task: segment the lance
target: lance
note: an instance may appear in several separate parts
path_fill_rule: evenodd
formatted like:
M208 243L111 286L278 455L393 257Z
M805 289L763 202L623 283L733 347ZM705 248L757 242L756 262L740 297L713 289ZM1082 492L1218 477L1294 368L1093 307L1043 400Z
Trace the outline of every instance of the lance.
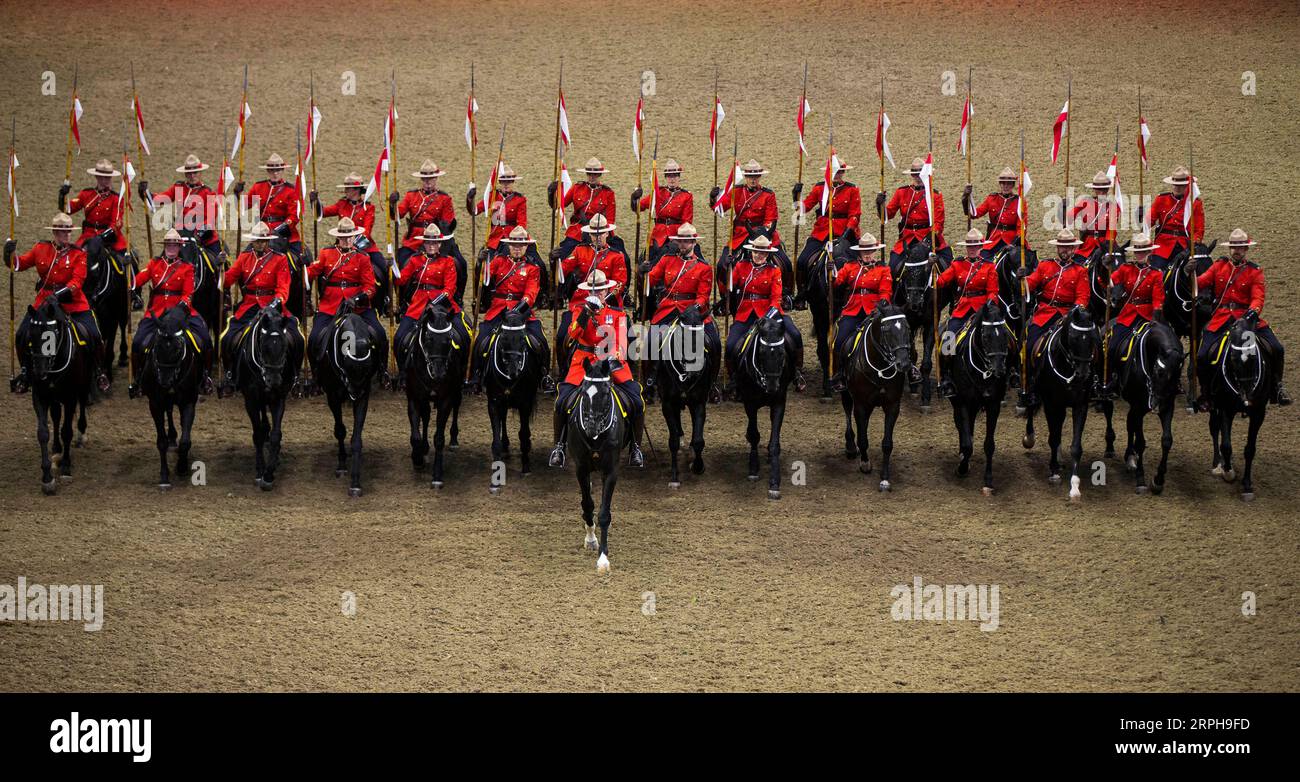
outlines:
M237 215L236 230L236 238L237 258L239 248L242 244L243 238L242 230L243 204L242 185L244 181L244 152L247 140L247 129L244 114L247 105L248 83L248 66L247 63L244 67L243 89L240 109L241 127L239 143L237 167L238 167L237 185L242 191L236 194L236 211Z
M15 241L16 203L16 172L14 164L16 156L16 115L11 120L11 142L9 146L9 159L7 163L9 174L9 192L8 196L9 228L8 238L11 243ZM10 359L10 375L11 379L16 376L16 366L15 285L15 262L7 264L9 268L9 317L11 354Z
M471 246L472 256L475 260L476 268L479 264L477 257L477 210L471 210ZM474 181L476 165L476 145L471 141L470 181ZM470 106L474 101L475 79L475 63L471 62ZM490 190L493 182L493 174L488 175L487 185ZM491 214L486 212L490 227ZM487 203L491 203L491 196L489 195ZM471 123L473 120L471 111ZM473 132L470 137L473 139Z
M967 118L967 137L965 146L966 158L966 184L969 188L972 184L973 150L973 106L971 105L972 93L973 66L970 66L968 72L968 85L966 106L968 110ZM971 230L972 220L969 211L964 209L967 213L967 231Z
M122 230L128 259L131 253L130 240L130 184L126 179L129 172L125 170L129 164L128 144L124 133L122 147L122 153L124 164L122 192L118 205L121 215ZM132 339L131 292L134 286L134 280L131 273L131 266L124 259L123 266L123 273L126 292L123 305L126 341L129 345ZM129 384L134 384L134 379L132 362L128 359L127 363Z
M1071 228L1067 225L1068 205L1070 198L1070 142L1074 120L1074 107L1072 103L1072 78L1067 75L1067 104L1068 108L1065 131L1065 155L1063 196L1061 210L1062 228Z
M638 300L640 309L640 317L643 321L649 318L648 300L649 296L646 287L645 275L641 273L638 264L637 273L640 286L640 296ZM657 158L659 142L658 130L656 130L655 143L652 158L652 173L651 182L653 190L657 181ZM657 216L657 192L653 192L651 199L650 225L653 226ZM651 228L647 233L645 248L645 258L649 260L653 243L653 229Z
M824 247L824 260L827 296L827 312L830 319L830 339L829 374L833 374L835 366L834 348L838 326L835 314L834 278L836 272L833 249L835 238L833 216L834 182L838 169L835 157L833 126L833 112L829 113L828 164L831 180L824 194L827 206L824 215L827 220L827 235Z
M311 188L313 192L318 193L316 159L319 153L316 142L316 138L318 134L317 121L315 117L314 84L314 72L310 72L309 77L309 93L310 97L309 114L311 129L309 144L311 148ZM318 238L318 232L319 222L318 215L314 213L312 230L313 248L313 258L319 257ZM307 299L310 301L310 291Z
M481 264L476 264L473 279L473 298L471 306L471 333L476 332L478 327L478 313L481 294L481 285L482 281ZM499 171L503 158L506 123L503 119L500 135L497 160L492 171L495 172ZM486 196L485 211L490 214L495 194L492 184L492 177L489 176ZM466 378L469 378L469 367L467 361Z
M75 116L78 93L77 89L79 64L74 62L74 75L72 97L67 134L65 177L63 184L70 187L70 182L73 152L74 137L73 136L73 123Z
M305 320L308 310L308 306L309 286L306 269L306 265L304 262L302 269L303 284L301 306L303 314L302 320ZM302 128L300 122L297 127L296 139L298 168L296 174L301 177L302 153ZM298 202L299 216L299 221L301 221L303 211L301 197Z
M1024 133L1022 128L1020 134L1020 173L1017 183L1017 209L1023 211L1018 220L1019 269L1023 269L1025 265L1025 251L1027 208L1024 203L1024 189L1025 167ZM1027 399L1026 389L1028 380L1027 367L1028 346L1027 341L1027 326L1029 322L1027 280L1021 275L1020 282L1022 296L1020 318L1020 348L1021 370L1020 377L1021 385L1022 407L1024 407L1023 399Z
M638 269L640 259L636 257L640 251L641 227L642 223L640 206L638 202L634 211L636 222L632 264L635 276L633 297L634 313L640 309L640 299L641 295L640 276ZM643 187L643 129L637 133L637 190L641 191ZM638 82L638 104L641 105L641 90ZM634 123L641 118L640 117L634 118Z
M550 247L548 253L551 265L552 297L552 334L558 345L561 338L558 332L558 322L561 293L561 281L558 274L562 272L562 267L553 255L556 244L557 223L562 205L560 199L556 198L551 212L550 229ZM557 92L553 154L553 177L551 181L556 183L557 191L560 187L560 145L561 141L560 130L560 99L562 95L563 73L563 58L561 55ZM556 355L552 350L549 362L550 369L555 369Z
M885 162L883 146L883 129L878 131L882 134L882 147L878 154L880 167L879 174L879 192L883 194L885 191ZM879 212L880 221L879 242L885 242L885 233L886 221L885 210L883 207ZM878 124L883 121L885 101L885 95L884 78L882 77L881 81L880 114L878 118Z
M1104 260L1101 267L1107 270L1105 313L1102 334L1103 366L1102 381L1104 385L1109 379L1109 356L1112 302L1111 291L1113 284L1111 277L1113 271L1108 260ZM1108 259L1114 258L1115 254L1117 227L1114 223L1117 214L1113 203L1108 203L1106 212L1107 220L1107 229L1110 234ZM1115 137L1115 148L1116 161L1118 156L1120 137L1120 126L1117 122ZM1116 163L1116 180L1118 177L1118 163ZM1113 181L1111 185L1114 190L1116 183Z
M715 86L711 111L711 122L715 125L710 131L714 138L713 161L713 187L715 191L718 186L719 177L716 153L716 138L717 122L716 115L719 97L718 92L718 67L715 62ZM713 243L713 256L716 262L718 258L718 217L717 212L713 211L712 225ZM731 291L728 287L728 299ZM734 161L732 171L734 170Z
M229 290L225 287L224 274L228 257L228 250L224 256L217 273L216 283L219 296L217 319L217 336L214 342L218 344L218 349L214 351L217 377L221 379L222 352L219 347L220 337L224 336L225 326L225 317L230 295ZM223 192L223 203L226 196L224 192L224 179L228 164L226 156L228 147L228 130L223 126L223 139L221 150L223 164L218 176ZM228 216L223 213L217 224L218 236L227 224ZM239 254L239 248L240 236L235 235L236 261ZM217 208L222 208L224 203Z
M1146 232L1145 220L1144 187L1144 163L1142 150L1143 146L1138 149L1139 196L1137 207L1138 229L1142 234ZM1143 116L1142 109L1141 86L1138 85L1137 108L1139 138L1141 141Z
M397 193L396 136L396 93L395 68L390 73L390 112L392 119L389 136L390 153L389 157L388 188L389 193ZM385 305L388 310L388 316L390 332L390 344L394 344L393 335L395 331L395 309L394 302L398 300L395 280L393 274L393 263L389 263L387 272L389 279L389 300ZM400 242L400 220L391 220L392 236L391 254L395 262ZM395 355L390 350L389 358L394 371L396 370Z
M933 317L932 325L933 329L933 364L937 369L940 360L939 317L939 291L937 280L939 272L937 266L938 261L936 249L936 230L933 210L934 176L932 163L928 183L928 187L932 196L931 203L927 204L929 227L929 239L931 258ZM928 149L931 161L933 161L933 123L930 122L928 132ZM930 383L927 376L926 383Z
M1192 289L1191 326L1189 337L1190 358L1188 374L1189 392L1186 396L1188 411L1195 412L1196 406L1198 377L1197 364L1200 336L1198 324L1198 309L1199 291L1198 270L1193 239L1194 213L1196 183L1194 171L1194 150L1189 142L1189 180L1185 196L1191 217L1185 227L1188 243L1188 256L1186 264L1190 271Z
M143 141L141 137L139 125L141 117L135 116L132 121L136 124L136 132L138 167L137 174L142 181L146 179L143 166L144 156ZM148 251L150 260L154 257L154 246L152 236L152 228L147 197L144 202L146 217L146 231ZM133 101L132 110L134 115L138 106L138 94L135 81L133 61L130 66Z
M799 248L800 230L803 222L802 199L797 196L793 207L796 216L793 246L797 252ZM800 140L798 153L797 174L797 188L801 193L803 184L804 158L803 129L799 128ZM805 61L800 103L798 111L799 115L805 117L804 109L807 104L806 97L807 92L808 66Z
M729 261L727 269L727 287L724 308L724 334L729 334L732 311L732 290L734 282L734 268L737 257L729 252ZM734 180L734 173L738 163L738 126L734 129L733 160L729 176L733 182L733 190L737 183ZM736 199L732 193L730 209L730 223L727 234L728 240L726 247L730 247L730 239L734 234L736 215Z

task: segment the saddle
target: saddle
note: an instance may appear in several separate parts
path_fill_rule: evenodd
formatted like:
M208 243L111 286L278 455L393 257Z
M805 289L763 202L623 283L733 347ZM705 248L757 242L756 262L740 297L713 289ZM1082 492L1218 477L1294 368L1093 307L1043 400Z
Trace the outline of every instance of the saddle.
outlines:
M1137 343L1140 336L1149 330L1151 325L1149 321L1145 321L1131 332L1121 345L1116 346L1120 351L1120 359L1121 363L1127 362L1131 355L1134 347Z

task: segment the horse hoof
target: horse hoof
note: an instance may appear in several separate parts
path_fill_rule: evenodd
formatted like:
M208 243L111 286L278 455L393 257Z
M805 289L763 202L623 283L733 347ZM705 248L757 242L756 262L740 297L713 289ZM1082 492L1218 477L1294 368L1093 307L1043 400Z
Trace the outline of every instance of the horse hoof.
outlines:
M879 492L892 492L892 487L891 483L887 480L882 480L879 484Z
M1048 479L1049 484L1056 485L1061 482L1061 476L1058 474L1051 474Z
M923 404L919 406L920 413L927 414L931 412L931 406L928 404Z
M348 490L349 497L354 498L359 498L362 494L362 489L359 487L350 487Z
M1104 452L1103 457L1105 459L1112 459L1116 458L1116 452L1112 449L1108 449Z
M70 474L62 474L59 476L59 480L65 482L71 481L74 477Z
M956 469L956 475L959 477L966 477L969 473L969 463L959 463Z
M453 451L458 450L459 446L459 444L455 442L451 442L448 446L449 449Z
M1135 456L1131 456L1126 459L1125 465L1127 470L1131 471L1135 471L1137 467L1137 461Z
M667 486L671 489L676 490L680 489L681 485L681 481L670 481Z
M1016 417L1020 418L1024 418L1027 412L1027 408L1017 405L1014 410Z
M1035 445L1035 437L1031 435L1026 435L1022 437L1022 445L1026 450L1033 449Z
M1153 483L1150 488L1153 495L1157 496L1161 495L1164 487L1163 484Z
M442 489L444 486L444 482L435 480L431 482L432 488L435 489Z
M489 491L490 495L496 496L500 493L501 487L493 485L489 487Z
M1256 496L1254 492L1243 492L1241 496L1244 502L1253 502Z
M168 491L172 489L172 483L160 483L157 488L161 491Z
M52 480L47 483L43 482L41 485L43 494L50 496L54 495L57 487L57 481Z
M774 489L769 489L767 494L769 500L779 500L781 497L781 491Z
M598 574L603 575L608 575L610 572L610 562L608 558L605 554L601 554L597 561L596 568Z
M74 447L80 448L85 446L89 439L87 435L83 434L78 434L74 441Z
M704 460L700 459L692 462L691 469L692 473L696 475L702 475L705 471L705 465Z
M1081 482L1078 476L1072 476L1070 483L1071 487L1069 491L1069 498L1071 502L1080 502L1082 498L1080 487Z
M274 482L271 480L259 480L258 485L260 489L264 492L270 492L274 487Z
M990 497L994 495L994 488L990 486L985 486L981 488L982 494L987 497Z
M584 548L588 550L598 550L598 541L594 531L589 530L584 541Z
M872 471L872 467L870 461L863 461L859 463L859 471L864 474L870 474Z
M1237 476L1236 475L1235 469L1230 469L1222 472L1222 477L1225 482L1231 483L1235 481Z
M1212 475L1218 477L1222 477L1223 473L1223 469L1221 465L1214 465L1209 472Z
M756 473L752 473L747 476L749 481L756 481L759 477L760 476Z
M338 468L335 472L335 478L342 477L347 473L346 469Z
M1148 495L1150 492L1150 488L1144 485L1142 486L1137 486L1135 489L1135 493L1139 495Z

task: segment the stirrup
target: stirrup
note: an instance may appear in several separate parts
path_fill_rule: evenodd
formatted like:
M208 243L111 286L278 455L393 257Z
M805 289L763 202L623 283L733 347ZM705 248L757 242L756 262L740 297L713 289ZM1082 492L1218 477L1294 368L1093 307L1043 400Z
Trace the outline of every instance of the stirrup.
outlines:
M842 372L837 372L829 378L829 384L832 391L837 392L841 392L845 391L847 386L845 378Z
M1292 404L1293 400L1286 392L1280 380L1275 388L1274 403L1279 406L1288 406Z
M642 468L645 466L645 457L638 443L632 442L630 449L629 462L631 466Z
M541 388L544 395L554 395L556 392L557 386L553 377L548 373L541 377ZM476 377L473 382L474 382L476 386L480 383Z
M26 375L26 369L10 380L10 385L11 393L20 394L26 393L29 388Z
M128 399L137 399L141 394L140 384L137 382L129 385L128 388Z
M106 373L101 370L98 373L96 377L96 386L100 393L107 394L111 389L111 381Z
M713 383L710 387L708 398L708 402L711 404L718 404L722 402L722 393L721 389L717 383Z
M794 379L796 390L801 393L806 390L807 385L802 368L798 368L795 372Z
M557 443L551 452L548 461L549 466L559 468L564 466L566 460L565 447L563 443Z

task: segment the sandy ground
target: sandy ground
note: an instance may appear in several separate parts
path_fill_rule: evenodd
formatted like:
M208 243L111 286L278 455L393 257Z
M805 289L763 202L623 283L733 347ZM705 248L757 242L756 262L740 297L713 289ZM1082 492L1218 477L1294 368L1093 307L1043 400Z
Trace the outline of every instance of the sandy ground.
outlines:
M1254 505L1210 475L1206 420L1180 414L1165 496L1137 498L1119 460L1076 507L1046 481L1046 451L1020 448L1021 422L1007 414L998 433L997 496L981 498L977 480L952 477L956 440L947 412L923 416L910 403L897 432L895 491L884 496L841 455L839 408L796 396L786 419L785 458L807 464L807 486L787 486L779 503L744 478L743 412L733 404L710 409L706 474L667 491L663 419L648 417L656 455L643 473L624 473L615 502L611 577L598 579L583 540L572 470L520 476L515 457L504 493L489 497L487 419L480 397L464 404L462 447L449 458L447 488L435 493L409 465L403 401L385 393L373 406L366 433L365 497L351 501L334 475L328 412L319 398L290 406L281 482L270 496L252 486L250 431L238 401L202 403L193 455L207 464L209 484L160 495L147 405L118 396L91 409L90 441L55 498L42 498L29 399L1 394L0 583L103 583L108 614L98 634L67 623L0 623L2 690L1295 690L1300 687L1295 474L1285 459L1298 442L1293 412L1272 411L1260 442ZM803 61L809 61L809 139L814 161L824 160L828 116L865 192L879 185L871 137L883 75L896 159L922 154L933 121L939 185L955 201L966 172L953 150L962 97L942 94L942 71L975 69L977 193L1017 157L1020 129L1039 191L1059 194L1063 172L1046 164L1050 125L1073 73L1072 178L1077 185L1109 161L1118 121L1125 192L1137 194L1135 91L1140 80L1153 137L1150 183L1195 152L1212 238L1240 225L1257 235L1270 284L1267 317L1287 342L1299 323L1287 204L1300 171L1295 8L1163 2L1130 9L1003 2L944 7L899 3L668 4L499 2L376 5L319 15L308 5L210 4L179 13L132 1L99 11L72 2L0 8L7 47L0 105L18 117L22 247L43 235L62 173L71 62L79 59L85 149L74 169L119 153L129 114L128 60L133 57L154 153L144 171L156 185L190 151L219 160L221 133L237 113L242 63L251 64L249 167L273 151L289 156L313 69L324 120L318 149L322 193L349 171L372 171L393 67L398 70L398 168L404 175L429 155L450 172L443 187L463 193L470 157L461 137L470 60L475 60L481 123L480 177L507 117L506 151L539 224L551 160L555 84L563 51L575 167L594 153L607 163L628 237L625 195L636 181L627 128L643 70L655 72L646 122L700 199L711 183L707 125L716 62L726 117L724 158L739 127L741 157L764 161L785 210L796 165L793 121ZM917 576L927 583L1000 585L1000 628L984 634L971 622L892 622L890 589ZM1101 427L1090 419L1086 459L1101 455ZM57 71L59 95L40 95L42 71ZM1258 615L1241 615L1245 591L1258 595ZM357 95L341 95L342 72L356 74ZM1255 73L1257 95L1242 96L1243 70ZM356 594L355 616L340 611L343 592Z

